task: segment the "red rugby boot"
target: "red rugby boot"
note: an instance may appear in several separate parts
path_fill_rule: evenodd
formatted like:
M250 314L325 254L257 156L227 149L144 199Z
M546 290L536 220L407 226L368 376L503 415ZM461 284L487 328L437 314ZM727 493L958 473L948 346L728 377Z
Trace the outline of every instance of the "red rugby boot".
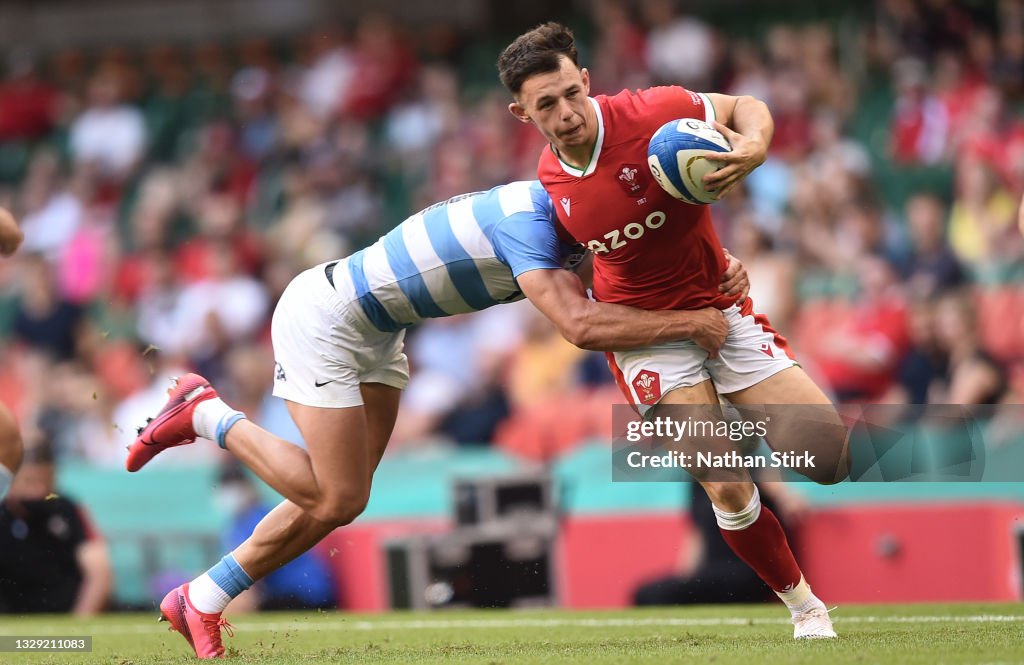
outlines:
M160 621L169 621L172 629L180 633L189 643L199 659L223 658L225 650L221 638L221 628L233 638L232 626L220 613L208 614L200 612L193 607L188 598L188 585L187 583L170 591L160 604L161 616Z
M176 379L169 392L169 399L159 413L153 418L147 420L147 424L139 430L137 438L129 448L126 467L129 472L134 472L140 469L159 453L168 448L192 443L197 437L192 421L192 417L195 407L201 402L217 397L217 394L206 379L196 374L190 373Z

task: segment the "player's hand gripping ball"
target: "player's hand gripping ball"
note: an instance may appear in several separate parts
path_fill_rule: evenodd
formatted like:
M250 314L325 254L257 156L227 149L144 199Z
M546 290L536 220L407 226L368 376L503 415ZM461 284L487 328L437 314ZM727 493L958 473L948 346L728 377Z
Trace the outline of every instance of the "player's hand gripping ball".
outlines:
M728 152L732 149L726 138L709 124L698 119L684 118L666 123L652 136L648 148L648 163L653 176L663 189L676 199L696 205L712 203L717 200L716 192L706 190L702 180L704 175L718 170L723 163L705 158L707 152Z

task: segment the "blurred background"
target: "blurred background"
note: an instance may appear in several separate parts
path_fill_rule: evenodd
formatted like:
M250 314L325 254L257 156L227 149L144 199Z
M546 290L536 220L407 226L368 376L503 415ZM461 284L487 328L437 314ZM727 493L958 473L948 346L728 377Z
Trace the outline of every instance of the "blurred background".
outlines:
M748 266L755 307L789 338L801 363L840 402L1013 404L1024 394L1024 240L1016 222L1024 169L1024 1L897 0L763 3L750 0L578 0L549 7L547 2L255 0L46 0L0 4L0 203L15 212L27 237L18 257L0 263L0 399L17 413L29 446L49 446L57 468L56 490L79 501L109 549L113 570L112 608L147 608L170 587L209 567L253 507L277 500L265 487L250 484L214 445L197 445L165 454L138 476L123 473L123 456L138 423L161 406L169 378L192 368L206 374L228 402L274 433L299 440L282 402L273 398L269 322L276 300L293 275L366 246L414 211L447 197L533 176L542 141L534 128L513 121L493 63L511 37L543 20L558 19L573 27L596 94L663 83L762 98L774 113L776 132L768 161L713 212L723 243ZM423 324L407 337L413 377L365 516L326 539L295 585L324 587L306 605L366 610L472 602L448 576L518 556L543 567L544 584L521 596L575 608L628 605L638 584L676 568L696 532L684 483L610 483L611 404L621 400L601 355L572 348L527 302ZM1023 598L1020 532L1024 485L922 483L824 487L792 485L790 524L809 578L828 602ZM466 543L435 553L428 535L487 521L477 503L499 514L501 478L526 473L508 505L532 505L555 521L528 518L535 540L467 565Z

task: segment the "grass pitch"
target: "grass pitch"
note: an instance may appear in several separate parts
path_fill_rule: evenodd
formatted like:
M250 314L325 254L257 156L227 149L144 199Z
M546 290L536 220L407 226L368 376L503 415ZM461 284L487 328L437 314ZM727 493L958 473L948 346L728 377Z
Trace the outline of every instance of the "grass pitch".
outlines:
M423 663L543 664L710 663L717 665L748 665L817 663L840 664L1004 665L1024 663L1024 604L933 604L890 606L844 606L833 613L839 640L794 642L785 609L780 606L707 606L599 612L543 611L471 611L361 615L334 613L274 613L240 616L234 621L236 637L225 639L229 658L239 664L284 665L319 663L391 663L405 665ZM45 636L93 635L93 653L3 653L0 660L4 664L37 663L99 663L117 665L183 664L196 662L183 638L155 621L156 612L80 620L66 617L0 618L0 635Z

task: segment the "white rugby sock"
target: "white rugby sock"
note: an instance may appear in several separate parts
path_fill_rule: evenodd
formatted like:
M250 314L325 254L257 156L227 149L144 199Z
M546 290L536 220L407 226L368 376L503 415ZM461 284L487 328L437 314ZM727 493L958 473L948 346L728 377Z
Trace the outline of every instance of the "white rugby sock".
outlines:
M11 485L14 473L2 464L0 464L0 502L4 499Z
M204 573L189 584L188 595L190 601L197 611L209 614L221 613L231 600L231 596L218 586L208 574Z
M193 412L193 427L199 436L216 442L221 448L226 448L225 439L228 430L239 420L246 417L243 413L230 407L218 397L198 403Z
M801 576L800 582L791 590L776 592L777 594L794 616L807 611L816 607L820 607L824 608L824 603L814 595L805 579Z
M205 614L216 614L222 612L229 602L251 586L254 582L251 578L237 562L232 554L227 555L207 571L189 584L188 594L189 600L195 609Z
M745 508L738 512L733 513L727 512L713 505L713 510L719 527L724 530L735 531L745 529L756 522L761 512L761 503L759 497L759 492L756 485L753 488L753 495Z

